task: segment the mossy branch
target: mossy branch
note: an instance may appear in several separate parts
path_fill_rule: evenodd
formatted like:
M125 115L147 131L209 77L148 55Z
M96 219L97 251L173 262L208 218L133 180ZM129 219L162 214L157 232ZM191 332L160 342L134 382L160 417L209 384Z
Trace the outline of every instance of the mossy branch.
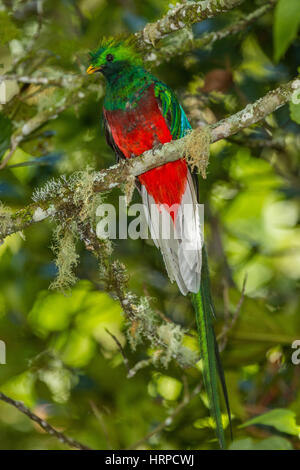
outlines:
M61 84L66 87L67 92L62 102L57 105L35 115L13 133L11 137L10 147L4 158L0 161L0 170L4 169L18 146L26 139L37 130L52 120L56 119L60 114L72 106L81 102L86 98L87 92L81 90L88 90L84 83L89 79L86 76L74 75L75 76L71 79L69 75L67 80L61 80ZM40 77L36 78L32 77L31 82L29 81L30 77L19 77L22 78L24 83L32 83L43 81L48 80L51 84L51 79L44 78ZM98 90L101 92L101 85ZM0 82L3 77L0 76ZM24 79L28 78L27 82Z
M137 36L147 44L155 45L155 43L167 35L174 32L182 29L195 23L215 16L220 13L224 13L241 4L245 0L206 0L199 2L194 1L183 3L178 3L168 11L166 15L156 22L147 24L146 26Z
M106 192L127 181L129 177L136 176L165 163L178 160L188 153L188 149L195 138L199 139L199 133L204 132L210 134L210 143L226 138L262 120L267 116L291 100L293 93L300 88L300 78L298 77L293 80L280 86L235 114L206 127L204 131L200 129L196 129L181 139L167 143L157 149L148 151L138 157L132 158L128 161L122 162L105 170L93 173L93 182L92 187L94 192ZM4 239L8 235L22 230L32 224L50 217L58 217L65 218L69 214L73 214L74 208L74 196L78 183L78 175L74 174L69 180L63 178L49 182L46 186L36 192L34 203L20 210L8 217L7 213L0 215L0 239ZM75 203L78 207L79 202Z
M211 47L214 43L227 37L241 32L245 30L274 7L277 0L269 0L268 2L247 15L217 31L214 31L203 34L199 37L195 37L191 29L190 28L186 28L173 35L171 40L163 41L156 50L151 49L144 59L148 62L153 66L157 66L164 62L168 61L174 57L196 49L201 49Z
M182 345L182 341L185 333L184 329L170 321L161 321L161 319L151 308L148 297L139 298L134 294L128 291L128 276L125 266L118 261L111 262L110 258L105 245L106 240L102 240L97 237L89 222L87 222L78 226L79 235L86 247L96 258L99 264L101 278L105 286L105 290L109 292L118 300L126 318L127 324L127 338L133 350L144 340L148 341L155 352L151 359L151 363L159 363L166 367L171 360L175 359L178 364L182 367L193 366L197 359L197 354Z
M262 6L239 21L219 31L206 34L196 40L188 26L207 18L213 17L220 13L228 11L242 3L244 0L207 0L200 2L192 2L176 5L162 18L156 22L148 24L142 31L136 34L144 48L145 56L145 62L154 65L158 65L174 56L195 48L205 47L210 44L231 34L236 33L244 29L251 23L268 11L275 4L277 0L268 0L267 4ZM20 83L63 87L68 90L64 103L46 111L40 113L29 120L20 128L16 130L12 136L9 151L0 163L0 170L4 169L18 146L34 132L48 122L57 118L59 114L75 104L79 103L84 99L86 94L81 91L88 88L85 84L87 77L79 74L63 75L57 78L11 74L0 75L0 83L4 81L14 81ZM179 35L172 35L171 40L154 51L152 47L156 42L174 31L179 31ZM88 77L89 85L92 82Z
M71 228L73 227L58 225L57 229L55 232L54 241L52 249L56 257L55 263L58 270L58 274L54 281L50 284L50 289L57 290L64 292L66 291L76 283L77 279L73 271L77 265L79 256L76 251L76 239L74 233L76 231Z
M214 124L208 126L204 129L195 129L183 138L165 144L158 149L147 151L140 156L132 158L128 161L119 163L119 164L102 171L95 175L94 191L107 191L122 183L130 176L137 176L164 163L175 161L186 155L191 144L195 138L199 140L199 133L204 132L205 134L210 133L210 143L226 138L237 133L245 128L257 123L276 110L291 100L293 93L300 88L300 78L298 77L293 80L278 87L253 103L249 104L240 111ZM201 153L204 149L198 149Z

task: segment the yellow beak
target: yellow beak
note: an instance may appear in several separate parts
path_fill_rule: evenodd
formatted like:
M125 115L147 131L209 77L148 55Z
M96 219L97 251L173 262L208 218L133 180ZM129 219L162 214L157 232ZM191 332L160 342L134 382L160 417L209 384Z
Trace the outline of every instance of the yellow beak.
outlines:
M86 72L89 74L92 74L96 72L101 71L102 67L95 67L91 65L87 68Z

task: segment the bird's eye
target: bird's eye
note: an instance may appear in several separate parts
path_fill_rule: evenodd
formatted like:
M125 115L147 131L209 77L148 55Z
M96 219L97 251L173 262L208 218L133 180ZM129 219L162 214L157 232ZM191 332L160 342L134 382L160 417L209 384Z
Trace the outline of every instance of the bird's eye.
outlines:
M106 61L110 62L114 60L114 56L112 54L108 54L106 57Z

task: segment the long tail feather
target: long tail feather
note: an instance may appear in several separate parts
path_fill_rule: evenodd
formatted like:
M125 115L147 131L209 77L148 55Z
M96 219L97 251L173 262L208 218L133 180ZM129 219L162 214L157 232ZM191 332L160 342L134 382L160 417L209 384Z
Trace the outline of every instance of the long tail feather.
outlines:
M216 432L221 449L225 449L225 440L220 403L220 399L218 385L218 379L220 380L224 397L231 429L231 419L228 396L223 369L221 363L217 344L213 327L213 307L211 295L208 266L205 250L203 247L202 262L202 268L201 283L199 293L192 294L192 302L195 309L201 356L203 361L203 375L205 387L208 397L209 405L216 427Z

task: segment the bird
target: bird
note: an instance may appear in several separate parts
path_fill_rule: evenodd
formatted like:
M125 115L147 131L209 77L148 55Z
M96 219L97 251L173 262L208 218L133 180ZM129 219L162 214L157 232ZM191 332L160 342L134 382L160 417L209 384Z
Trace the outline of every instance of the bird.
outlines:
M182 295L190 295L195 310L200 352L203 363L203 378L211 413L220 447L225 449L226 443L221 408L221 400L219 390L219 380L222 389L231 431L231 416L225 379L213 326L214 310L211 292L207 259L198 209L199 193L197 176L189 167L184 155L178 160L166 163L139 175L136 179L136 185L140 191L146 217L154 243L160 249L170 281L176 282ZM90 52L87 73L92 74L99 72L104 76L106 84L103 108L103 122L106 141L115 153L117 161L142 155L145 151L157 148L166 143L183 137L192 129L186 115L173 90L144 67L143 57L135 36L104 38L96 49Z

